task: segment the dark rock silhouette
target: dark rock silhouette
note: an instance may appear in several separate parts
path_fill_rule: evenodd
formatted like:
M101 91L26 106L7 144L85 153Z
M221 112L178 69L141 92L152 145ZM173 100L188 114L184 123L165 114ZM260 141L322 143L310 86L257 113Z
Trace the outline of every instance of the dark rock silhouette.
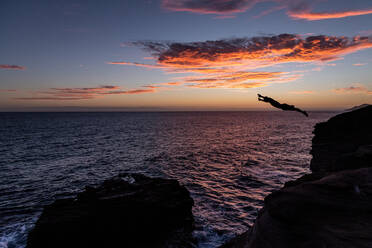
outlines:
M258 94L258 100L261 101L270 103L273 107L284 110L285 111L295 111L299 112L303 114L307 117L308 117L308 113L305 111L295 107L294 105L289 105L285 103L280 103L273 99L269 97Z
M147 177L140 174L122 174L114 178L106 181L99 188L87 187L85 191L78 194L76 198L59 200L50 205L45 207L33 230L28 235L27 248L52 248L113 247L192 247L193 216L192 211L193 201L186 188L182 186L175 180Z
M341 114L334 117L326 122L317 124L315 127L311 153L313 156L310 167L313 172L328 172L372 166L372 147L368 146L372 144L372 106L368 106L354 111Z
M355 106L351 108L344 110L347 111L352 111L356 110L369 106L371 106L371 104L360 104L362 105Z
M280 190L274 192L265 198L263 210L261 209L253 227L249 230L223 246L225 248L354 248L363 248L372 247L372 162L371 158L372 150L372 105L355 111L338 115L325 122L316 125L314 133L312 153L313 157L311 164L312 174L306 175L294 181L289 182Z

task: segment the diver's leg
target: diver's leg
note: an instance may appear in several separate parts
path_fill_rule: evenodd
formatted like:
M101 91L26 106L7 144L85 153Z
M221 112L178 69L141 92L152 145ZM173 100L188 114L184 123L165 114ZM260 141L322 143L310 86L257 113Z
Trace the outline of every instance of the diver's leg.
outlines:
M307 117L308 117L308 113L307 112L302 110L298 108L294 108L294 112L295 111L299 112L303 114Z

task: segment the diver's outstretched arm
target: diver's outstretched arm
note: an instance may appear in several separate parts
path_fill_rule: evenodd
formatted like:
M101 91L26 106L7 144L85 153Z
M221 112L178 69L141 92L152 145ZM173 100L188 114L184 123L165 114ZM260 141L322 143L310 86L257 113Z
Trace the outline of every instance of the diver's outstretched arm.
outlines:
M257 94L258 96L258 100L261 101L268 102L268 100L269 98L265 96L260 95L262 94Z

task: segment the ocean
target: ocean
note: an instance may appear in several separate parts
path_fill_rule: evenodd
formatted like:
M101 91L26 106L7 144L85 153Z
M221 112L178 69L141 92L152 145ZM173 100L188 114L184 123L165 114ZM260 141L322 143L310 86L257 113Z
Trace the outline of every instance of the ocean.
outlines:
M309 172L309 168L312 133L314 125L336 114L335 112L310 112L309 119L297 112L144 112L60 113L0 113L0 248L20 248L25 247L28 232L33 226L45 205L52 203L56 199L71 197L88 185L95 185L121 172L137 172L152 176L178 179L190 191L195 203L193 211L196 222L196 229L194 233L200 248L217 247L233 236L246 230L254 221L258 211L263 205L263 199L271 192L280 188L286 182Z

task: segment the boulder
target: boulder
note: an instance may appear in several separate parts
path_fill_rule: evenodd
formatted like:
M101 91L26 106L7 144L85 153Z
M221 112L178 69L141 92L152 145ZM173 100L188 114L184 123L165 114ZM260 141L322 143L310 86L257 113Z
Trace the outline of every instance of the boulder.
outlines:
M74 198L57 200L50 205L45 207L33 230L29 234L26 248L60 248L64 247L77 248L87 247L91 248L100 247L193 247L192 240L193 222L192 207L194 203L187 189L179 184L176 180L156 178L150 178L140 174L121 174L105 182L97 187L87 187L84 192L80 193Z

